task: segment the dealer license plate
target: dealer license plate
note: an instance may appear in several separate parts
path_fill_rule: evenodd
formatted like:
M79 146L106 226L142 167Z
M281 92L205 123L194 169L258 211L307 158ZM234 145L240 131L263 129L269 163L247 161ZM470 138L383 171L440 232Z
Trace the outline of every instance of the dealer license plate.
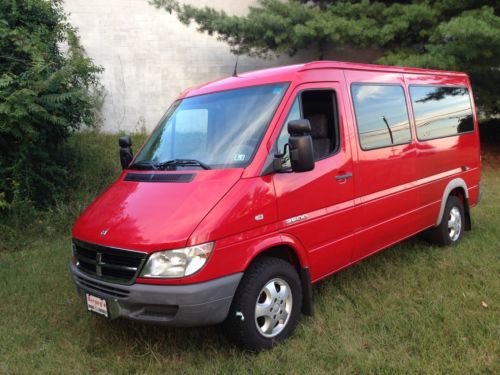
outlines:
M108 317L108 311L107 304L106 300L86 293L87 309L92 312Z

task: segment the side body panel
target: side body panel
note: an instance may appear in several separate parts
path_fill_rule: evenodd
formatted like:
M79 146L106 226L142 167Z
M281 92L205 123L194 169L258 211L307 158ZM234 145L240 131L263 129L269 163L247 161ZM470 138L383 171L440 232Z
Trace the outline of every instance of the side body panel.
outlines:
M399 145L367 150L361 148L351 90L352 84L357 83L388 85L396 85L403 87L406 97L408 96L404 84L404 79L402 73L386 73L345 70L346 86L349 90L348 94L350 123L355 133L356 138L357 158L354 176L356 201L361 205L361 215L356 217L358 228L357 236L358 246L352 260L355 261L391 244L411 235L423 227L423 222L418 195L413 186L416 174L416 149L413 141L415 136L412 129L412 141L408 144Z
M428 226L435 225L438 217L443 199L442 195L450 181L457 178L463 179L468 189L469 202L470 206L474 206L478 200L480 173L480 156L479 133L472 91L467 77L458 77L442 76L434 74L425 75L417 74L405 74L405 81L408 86L415 85L456 86L464 86L468 88L472 107L475 131L454 136L429 140L420 140L416 137L416 179L424 223ZM413 109L410 104L411 120L415 128Z

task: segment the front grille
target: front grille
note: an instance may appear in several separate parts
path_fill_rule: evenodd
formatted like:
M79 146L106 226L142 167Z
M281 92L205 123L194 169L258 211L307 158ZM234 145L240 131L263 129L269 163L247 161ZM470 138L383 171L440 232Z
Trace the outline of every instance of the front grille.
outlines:
M145 253L119 249L88 243L77 240L73 240L73 249L74 255L77 261L77 267L83 272L93 277L112 282L127 284L133 283L146 258L147 254Z

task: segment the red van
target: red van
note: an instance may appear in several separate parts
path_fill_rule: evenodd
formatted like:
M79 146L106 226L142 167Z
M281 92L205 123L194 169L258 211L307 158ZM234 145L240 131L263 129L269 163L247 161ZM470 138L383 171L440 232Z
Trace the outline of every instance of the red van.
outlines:
M147 141L133 158L130 137L120 138L122 170L120 177L81 214L73 229L73 255L70 266L72 277L89 310L109 318L123 317L139 321L175 326L189 326L225 323L228 335L240 346L255 351L269 347L291 335L301 314L312 314L312 284L385 248L423 231L429 240L440 245L455 245L471 227L470 208L477 204L480 193L480 157L478 128L470 81L465 73L322 61L240 74L187 90L169 108Z

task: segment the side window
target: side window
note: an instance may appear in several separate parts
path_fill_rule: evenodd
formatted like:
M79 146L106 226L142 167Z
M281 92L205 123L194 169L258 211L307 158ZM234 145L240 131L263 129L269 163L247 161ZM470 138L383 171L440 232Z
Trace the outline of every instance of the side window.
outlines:
M473 131L474 127L471 104L468 90L464 87L410 86L410 94L415 120L417 134L418 140L425 140L450 136Z
M397 85L358 84L352 84L351 89L355 112L360 143L362 149L367 150L410 143L411 139L411 133L407 108L403 88Z
M305 118L310 121L315 160L319 160L328 156L337 150L340 142L338 120L338 116L335 92L332 90L310 90L301 92L296 98L284 123L277 141L278 152L283 152L284 145L288 142L289 136L287 126L288 122L297 119ZM282 166L285 168L290 167L288 151L283 159Z

